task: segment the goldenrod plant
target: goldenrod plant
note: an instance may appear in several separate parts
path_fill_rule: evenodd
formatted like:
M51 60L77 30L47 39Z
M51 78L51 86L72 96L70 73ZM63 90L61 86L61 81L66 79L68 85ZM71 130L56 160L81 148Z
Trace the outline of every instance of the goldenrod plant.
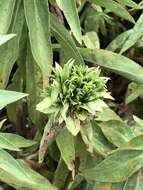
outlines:
M143 185L143 91L143 4L142 0L0 0L0 189L5 190L13 189L24 190L143 190Z

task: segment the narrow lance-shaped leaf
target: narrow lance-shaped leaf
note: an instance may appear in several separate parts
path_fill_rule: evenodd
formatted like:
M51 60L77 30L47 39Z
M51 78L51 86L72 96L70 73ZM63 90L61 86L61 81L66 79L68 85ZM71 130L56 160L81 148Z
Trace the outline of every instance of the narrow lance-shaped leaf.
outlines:
M83 60L79 52L73 39L69 33L63 25L59 22L58 22L57 18L53 15L51 13L51 20L50 18L51 24L52 33L57 40L60 44L62 48L64 51L65 55L67 59L68 60L72 58L73 59L74 59L76 64L84 64Z
M51 185L49 181L45 178L28 167L24 162L15 160L12 156L5 151L1 149L0 150L0 181L2 181L8 184L17 189L20 188L26 189L28 188L31 190L40 190L38 189L45 190L57 190L57 188Z
M21 101L17 101L15 102L11 103L13 104L8 104L8 106L6 107L9 120L15 125L17 122L17 117L20 117L21 114L24 115L21 113L23 109L23 103L25 102ZM22 67L23 70L19 69L21 68L19 66L18 68L14 74L12 81L9 85L8 84L7 90L11 91L22 92L23 90L23 77L22 79L23 75L22 72L24 72L24 70ZM25 64L21 65L24 66L24 65ZM28 100L27 98L26 101ZM18 123L17 125L19 125ZM19 126L18 127L19 129Z
M83 174L87 179L102 182L113 182L113 183L125 181L127 178L138 170L143 166L143 151L139 150L133 150L127 149L129 150L119 150L106 157L106 159L104 160L99 164L95 167L91 169L86 169L82 172Z
M63 11L66 18L75 37L80 44L81 42L81 33L80 22L76 6L76 1L74 0L56 0L57 3L61 10Z
M60 189L63 189L65 185L67 179L70 171L68 169L65 163L62 158L61 158L58 163L58 165L54 174L53 184Z
M9 104L14 102L22 98L27 96L28 94L17 92L4 90L0 90L0 109L1 109L8 105Z
M125 19L126 20L130 20L128 21L134 22L134 19L133 18L128 12L125 8L118 3L112 0L105 1L101 0L89 0L89 1L98 5L101 6L106 7L104 8L108 9L117 15Z
M48 78L51 72L52 64L52 56L51 41L50 36L51 38L50 29L50 16L48 6L48 0L41 0L43 1L35 0L25 0L24 3L25 11L25 15L29 31L30 42L31 46L32 53L34 58L42 71L43 77L43 82L44 88L46 88L48 84Z
M122 5L123 5L136 9L140 9L141 8L139 4L136 3L132 0L116 0Z
M134 150L143 150L143 134L142 134L140 135L139 135L133 138L128 142L124 144L123 143L121 147L119 147L120 151L121 149L124 150L129 150L127 149Z
M15 91L20 92L26 91L25 90L25 73L26 67L25 63L26 59L26 55L27 39L27 27L28 26L24 25L21 36L19 43L19 54L18 58L16 62L18 66L18 67L12 78L11 83L8 85L7 90ZM15 125L15 127L17 126L20 131L19 125L21 125L21 122L19 118L17 121L17 118L23 117L23 101L20 101L13 103L7 106L7 111L9 120ZM26 100L29 100L29 96L28 99ZM29 95L29 92L28 93Z
M72 164L74 164L75 156L75 151L74 140L74 136L66 129L62 131L61 132L57 137L56 140L58 146L60 150L62 159L64 160L70 170L73 170L74 169L74 165Z
M101 128L106 138L113 144L118 147L119 147L127 142L128 142L135 136L131 129L130 130L129 126L120 121L116 120L110 120L112 121L102 122L104 123L99 123L99 125Z
M0 3L0 34L5 34L7 33L11 23L14 10L16 0L8 0L4 1L6 0L1 0Z
M117 36L110 42L106 48L106 50L117 52L118 51L119 52L126 41L131 33L132 33L132 29L128 30L122 33Z
M118 54L106 50L98 49L94 50L81 48L79 49L81 54L86 61L92 62L103 67L123 76L126 78L127 78L132 81L134 81L138 83L143 83L143 68L138 64L130 59Z
M24 14L23 5L21 0L19 0L16 5L14 14L13 19L13 23L10 28L9 31L11 33L17 34L16 35L16 37L12 39L2 46L0 46L0 61L1 59L0 66L0 88L2 88L6 87L7 84L9 79L10 74L14 64L18 57L19 49L19 43L23 27L24 23Z
M33 57L29 45L28 45L27 49L26 66L26 91L29 95L27 102L28 108L28 113L31 120L36 126L42 126L42 117L40 112L39 112L35 109L36 105L39 101L41 96L42 87L42 72L39 68L39 67ZM24 54L22 55L25 55L25 51Z
M113 147L107 140L104 136L101 130L98 125L94 122L92 122L92 126L88 124L88 125L81 126L81 130L80 130L83 141L84 141L88 148L88 151L92 153L96 153L95 152L103 156L104 157L111 151Z
M0 133L0 148L5 149L16 151L20 151L20 148L24 148L29 147L35 144L36 144L36 142L31 140L28 140L18 135L9 133Z
M142 14L137 21L133 29L132 30L131 34L129 36L126 41L121 50L121 54L123 53L135 44L143 35L143 14Z

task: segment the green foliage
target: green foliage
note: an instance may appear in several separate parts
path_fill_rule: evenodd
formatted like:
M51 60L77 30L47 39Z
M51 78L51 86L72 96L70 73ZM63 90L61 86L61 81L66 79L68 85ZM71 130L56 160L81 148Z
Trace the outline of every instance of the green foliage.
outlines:
M44 113L49 114L55 113L56 117L56 122L62 125L63 121L65 122L68 129L73 135L77 135L80 129L80 121L84 120L88 120L91 116L96 114L97 111L102 111L102 107L106 107L102 99L105 98L110 98L110 96L107 92L106 87L107 78L98 76L100 75L100 70L97 68L89 68L84 65L80 65L74 66L72 61L67 62L62 69L57 63L53 70L52 81L47 91L42 95L45 96L44 100L37 105L37 110Z
M62 0L56 0L56 1L58 5L64 13L65 16L68 22L75 37L80 44L81 42L81 34L80 23L77 10L76 5L76 1L74 0L68 0L70 1Z
M38 0L37 1L31 0L25 0L24 3L24 7L26 19L29 31L29 36L30 40L31 48L32 53L35 60L39 66L42 72L44 88L47 86L47 79L51 71L52 55L51 43L50 36L50 15L48 11L48 0L44 0L41 2Z
M0 148L2 149L6 149L16 151L20 151L20 148L24 148L29 147L35 144L36 142L28 140L22 137L15 134L5 133L0 133Z
M11 103L16 101L22 98L27 96L28 94L16 92L4 90L0 90L0 109L4 108L6 106Z
M0 189L6 190L8 185L19 190L137 190L143 190L143 116L143 87L143 58L142 54L143 48L143 5L142 1L132 0L29 0L0 0L0 7L0 182Z

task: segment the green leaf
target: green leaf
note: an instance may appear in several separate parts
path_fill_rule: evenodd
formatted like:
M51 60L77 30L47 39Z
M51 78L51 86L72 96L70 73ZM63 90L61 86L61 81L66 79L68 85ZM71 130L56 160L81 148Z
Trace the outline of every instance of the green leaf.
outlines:
M51 111L50 106L52 105L52 101L50 97L47 97L43 100L38 104L37 103L36 110L37 110L43 113L47 114Z
M142 190L143 188L143 179L142 181L143 177L143 170L141 169L138 171L133 175L129 178L127 180L125 183L123 190Z
M126 58L126 57L109 51L100 49L93 50L89 49L80 48L80 52L83 57L86 61L92 62L105 68L110 70L127 78L138 83L143 83L143 68L138 64L130 59Z
M142 14L137 21L133 29L132 30L132 31L124 44L122 48L120 53L122 54L123 53L133 46L143 35L143 26L142 28L143 24L143 14Z
M24 1L25 15L29 31L30 42L31 46L32 53L35 60L39 66L42 72L43 76L44 89L45 88L46 88L48 84L48 78L51 72L52 64L53 60L52 59L52 53L51 42L50 35L51 37L50 30L50 15L48 9L48 0L41 0L43 1L35 0L26 0Z
M4 44L17 35L13 34L8 34L6 35L0 35L0 46Z
M19 116L24 113L22 113L23 107L23 103L25 102L21 101L18 101L14 102L12 104L8 104L8 106L6 107L8 115L9 120L15 125L20 125L17 122L17 117L21 117ZM15 73L12 80L12 83L9 84L7 88L7 90L12 91L22 92L23 90L23 74L22 72L24 71L23 67L24 65L22 65L22 69L19 67ZM28 99L27 97L26 101Z
M129 96L128 94L125 100L126 104L128 104L135 100L137 98L141 95L143 94L143 85L138 84L134 83L130 83L128 87L128 89L130 93Z
M0 109L4 108L6 106L11 103L21 99L24 97L26 97L28 94L17 92L4 90L0 90Z
M80 130L80 121L77 119L75 118L74 120L73 118L69 116L70 117L65 118L67 119L65 120L67 129L71 132L72 135L76 136Z
M57 188L56 188L50 184L50 182L45 178L31 169L25 164L21 161L17 161L9 154L5 151L1 149L0 150L0 180L12 186L17 189L20 188L29 188L32 190L40 190L38 189L45 190L57 190Z
M38 111L35 109L37 104L38 104L41 99L41 92L43 87L42 82L42 73L34 59L32 55L32 53L30 48L28 45L27 52L24 52L23 56L25 56L25 53L27 53L26 62L26 91L29 95L28 100L27 98L28 111L29 117L33 123L37 126L41 126L43 125L42 120L43 122L43 114ZM20 63L23 65L25 64Z
M138 136L143 134L143 120L138 117L134 115L133 116L133 122L134 122L132 126L131 127L134 132L135 136Z
M129 150L127 149L132 150L143 150L143 134L138 136L137 136L133 138L128 142L124 144L121 145L119 149L124 150Z
M57 40L60 44L63 50L65 50L65 55L67 58L67 60L71 59L71 58L75 60L75 63L82 64L84 64L83 60L78 50L74 41L69 33L63 25L59 22L55 16L51 14L51 19L50 17L51 25L52 33Z
M58 163L58 165L54 174L54 176L53 185L54 185L59 189L63 189L65 185L67 178L69 174L69 171L64 161L62 160L64 159L60 159Z
M18 57L19 51L19 45L21 36L24 23L24 14L23 5L21 1L22 0L19 0L16 5L15 11L14 12L13 21L9 30L9 34L10 33L16 34L16 37L12 39L7 43L0 46L0 61L1 59L0 66L0 88L5 88L8 82L10 74L14 64L16 61ZM13 2L12 0L11 2Z
M74 35L78 42L81 44L81 35L80 22L76 6L76 1L74 0L56 0L57 3L60 8L63 12Z
M74 168L75 152L74 138L72 134L66 129L65 129L57 136L56 141L58 146L60 150L62 159L64 160L67 165L69 169L69 170L73 170Z
M131 22L134 22L134 19L133 18L128 12L125 8L118 3L112 0L105 1L101 0L90 0L90 2L97 4L97 5L105 7L107 9L108 9L114 13L122 18Z
M29 140L26 139L18 135L9 133L0 133L0 148L5 149L16 151L20 151L20 148L24 148L29 147L35 144L36 142Z
M27 45L27 28L25 24L24 26L19 43L19 55L17 60L16 63L18 66L18 67L12 78L10 83L6 89L12 91L22 92L25 91L25 73L26 67L25 63L26 59ZM21 125L21 121L20 121L23 116L23 108L24 102L22 101L18 101L11 104L6 107L8 115L9 120L13 123L13 125L17 126L19 129L19 125ZM29 99L29 95L27 99L28 101ZM28 94L30 93L28 92L27 92ZM30 63L31 65L31 62ZM17 119L18 118L20 119Z
M83 140L87 146L89 152L94 153L96 152L97 153L105 157L108 153L109 152L111 151L113 147L107 140L104 136L101 130L98 125L94 122L92 122L92 127L90 124L88 125L81 126L81 131L80 129L81 135Z
M99 99L93 102L90 102L82 106L81 107L88 111L90 113L94 115L96 112L102 112L104 108L108 107L107 106L104 102L103 100Z
M76 175L74 179L69 185L68 189L71 190L79 189L77 188L80 187L82 182L83 182L84 179L83 176L79 175Z
M96 117L96 121L103 121L101 122L112 120L117 120L121 121L121 119L113 110L108 107L104 108L102 112L97 112L96 115L97 119Z
M133 118L135 121L137 123L141 126L143 126L143 120L134 115L133 114Z
M93 31L89 32L87 32L82 38L87 48L93 49L97 48L98 50L100 47L100 43L97 33Z
M11 23L14 10L16 0L8 0L4 1L6 0L1 0L0 3L0 34L5 34L7 33Z
M106 48L106 50L111 51L117 52L118 50L118 53L120 49L121 51L121 49L131 33L132 33L132 29L130 30L128 30L120 34L114 39L112 40Z
M139 4L138 6L138 4L131 0L116 0L122 5L123 5L136 9L140 9L141 8Z
M104 123L99 123L100 128L101 126L102 131L107 139L113 144L118 147L119 147L127 142L128 142L134 137L134 133L132 131L129 127L129 126L120 121L116 120L110 120L112 121L102 122Z
M103 157L102 156L97 154L94 151L94 157L91 153L90 148L90 144L87 144L86 141L84 142L82 131L81 130L81 135L76 136L75 141L76 157L77 158L79 159L80 163L80 164L79 166L77 162L77 166L79 167L79 171L81 171L86 168L91 168L96 165L100 163L103 159ZM90 129L87 131L90 133ZM75 159L75 163L76 165L76 161ZM90 134L88 135L90 136ZM87 151L88 150L90 151Z
M123 183L105 183L95 182L91 183L92 182L88 183L87 188L86 186L86 190L123 190L123 185L124 187Z
M99 164L95 167L91 169L87 169L83 171L83 174L87 179L102 182L113 182L113 183L125 181L126 179L138 170L143 166L143 151L139 150L119 150L106 157L106 159L104 160Z

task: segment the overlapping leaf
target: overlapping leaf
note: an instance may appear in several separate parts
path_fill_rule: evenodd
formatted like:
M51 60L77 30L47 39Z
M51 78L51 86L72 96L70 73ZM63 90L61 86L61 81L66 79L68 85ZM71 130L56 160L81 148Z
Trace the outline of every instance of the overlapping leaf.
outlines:
M92 62L105 68L110 70L127 78L138 83L143 83L143 69L141 66L130 59L126 58L126 57L109 51L100 49L93 50L89 49L85 49L81 48L80 51L80 52L84 59L90 62Z
M141 168L143 165L143 151L141 150L132 150L128 149L130 150L120 150L115 152L107 157L107 158L94 168L85 170L83 171L83 175L88 179L101 182L111 182L115 183L116 182L120 182L124 181L131 175Z
M24 3L25 11L25 15L29 31L29 35L30 39L32 53L35 60L39 66L42 72L43 76L44 88L47 87L48 83L48 79L50 72L51 74L52 62L52 54L50 34L50 15L48 9L48 1L46 0L41 1L37 0L25 0Z
M22 162L15 160L11 155L4 151L5 150L0 149L0 180L12 186L17 189L20 188L29 188L32 190L40 190L38 189L45 190L57 190L57 188L51 185L49 181L45 178L31 169L26 165Z
M142 28L143 24L143 13L139 18L134 27L132 30L132 31L124 44L121 50L121 53L124 53L126 51L136 43L143 35L143 26Z
M0 34L5 34L7 33L11 23L13 14L14 13L14 9L16 1L17 0L10 0L4 1L6 0L1 0L0 3Z
M80 22L76 6L76 0L56 0L56 1L58 5L64 13L65 16L68 22L68 24L69 24L74 35L78 42L81 43L81 33Z
M127 142L128 142L135 136L131 129L130 130L129 126L120 121L116 120L112 120L110 121L104 122L99 124L99 125L101 128L104 134L108 140L116 146L119 147Z
M88 147L88 151L92 153L96 153L95 152L103 156L104 157L114 148L107 140L104 136L102 132L99 127L98 127L96 123L92 122L93 127L89 125L81 126L81 135L83 140L87 146Z
M87 32L82 38L87 48L93 49L97 48L98 50L100 47L100 43L97 33L93 31L89 32Z
M116 0L122 5L123 5L136 9L140 9L141 8L139 4L136 3L132 0Z
M73 170L74 168L75 153L74 138L70 132L66 129L62 131L61 132L57 137L56 140L58 146L61 153L61 156L62 158L65 162L70 170Z
M133 18L128 12L125 8L115 1L111 0L106 1L100 0L90 0L90 2L92 2L98 5L105 7L107 9L108 9L113 12L117 15L123 18L132 22L134 22L134 19Z
M0 88L2 88L6 87L7 84L9 79L10 74L14 64L18 57L19 49L19 44L23 27L24 23L24 13L23 6L21 0L19 0L16 5L14 14L13 19L13 23L10 28L10 33L12 33L16 34L16 37L12 39L7 43L2 46L0 46L0 61L1 59L0 66Z
M9 133L0 133L0 148L5 149L16 151L20 151L20 148L24 148L29 147L35 144L36 142L29 140L26 139L18 135Z
M51 13L51 29L53 34L57 40L61 45L64 51L65 53L66 51L65 55L68 61L71 58L75 60L75 63L82 64L83 64L83 60L78 50L77 49L76 45L74 41L69 33L63 25L59 22L58 22L57 18L53 15Z
M6 106L11 103L16 101L22 98L27 96L28 94L17 92L4 90L0 90L0 109L4 108Z

